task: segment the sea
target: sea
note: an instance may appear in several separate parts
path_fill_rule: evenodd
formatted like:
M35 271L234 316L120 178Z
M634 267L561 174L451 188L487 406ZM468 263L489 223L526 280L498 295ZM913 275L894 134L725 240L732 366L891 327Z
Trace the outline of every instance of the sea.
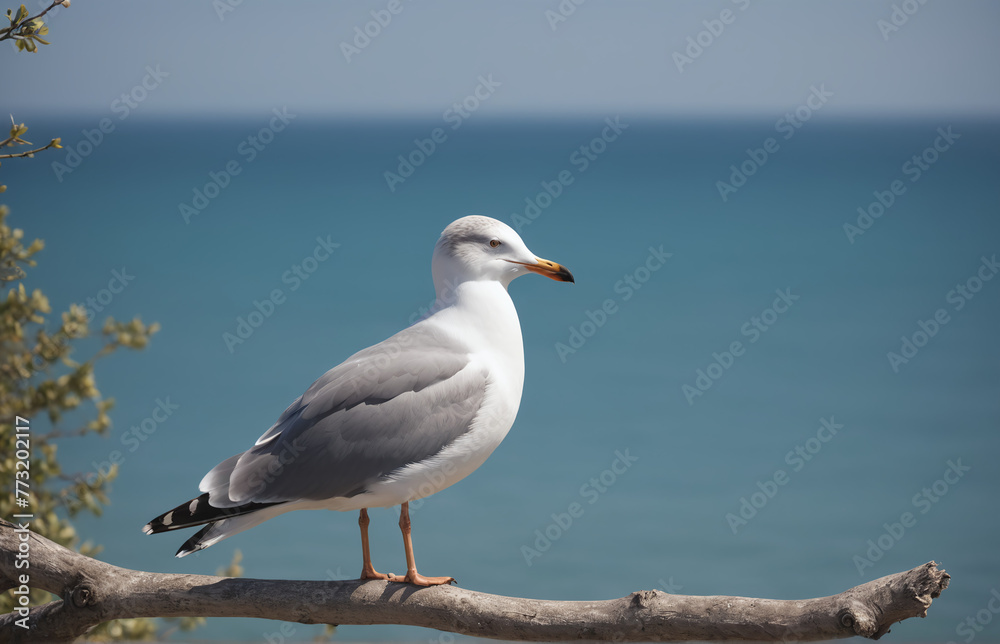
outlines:
M247 448L312 381L351 354L411 324L434 304L429 258L441 229L460 216L483 213L511 224L534 253L570 268L575 285L528 275L510 285L524 336L526 378L518 419L500 448L468 479L412 505L413 539L420 572L454 576L463 589L556 601L609 599L647 588L682 594L798 599L829 595L934 560L953 577L924 619L902 621L888 637L897 642L998 642L1000 584L1000 121L960 117L872 117L819 114L791 126L776 116L655 118L648 115L608 114L445 121L441 117L340 119L279 110L233 118L100 115L27 119L33 143L60 136L64 148L4 162L0 172L9 224L46 243L22 283L49 296L54 319L75 302L93 316L94 337L80 342L74 358L89 359L100 345L99 328L107 317L158 322L161 328L145 351L121 351L97 362L98 387L116 402L108 435L62 439L58 454L65 473L82 476L120 464L102 515L74 518L81 539L104 547L98 558L118 566L158 572L213 574L240 550L246 578L327 580L356 578L362 566L356 515L321 511L289 513L182 560L172 556L189 534L143 535L149 519L195 496L200 478L217 463ZM323 627L249 619L210 619L204 627L169 639L281 643L313 639ZM377 570L405 572L397 508L372 510L372 553ZM334 640L450 643L468 638L409 626L344 626L337 628ZM93 413L90 402L62 423L67 430Z

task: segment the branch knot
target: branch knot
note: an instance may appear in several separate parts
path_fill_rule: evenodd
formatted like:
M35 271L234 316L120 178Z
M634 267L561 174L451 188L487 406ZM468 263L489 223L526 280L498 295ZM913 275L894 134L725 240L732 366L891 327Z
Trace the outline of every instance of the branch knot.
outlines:
M658 591L654 590L643 590L641 591L637 591L632 594L631 606L634 608L648 608L657 598Z
M96 598L91 588L86 585L79 585L71 591L70 598L73 605L78 608L83 608L96 603Z
M856 600L852 600L850 605L846 606L839 611L837 615L838 622L844 627L852 630L854 634L867 638L871 638L875 637L879 629L879 619L871 610L872 606Z

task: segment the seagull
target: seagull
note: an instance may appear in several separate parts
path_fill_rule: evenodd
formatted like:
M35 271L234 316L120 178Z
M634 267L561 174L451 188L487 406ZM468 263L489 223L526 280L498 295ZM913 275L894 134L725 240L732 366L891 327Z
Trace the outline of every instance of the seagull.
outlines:
M291 404L251 448L218 464L199 482L200 495L153 519L142 528L146 535L205 525L175 553L181 558L291 510L320 509L359 512L363 562L361 580L379 579L425 586L454 583L453 577L426 577L416 572L408 504L451 486L481 466L509 432L519 408L524 378L523 342L517 313L507 290L511 280L530 272L565 282L575 282L571 273L560 264L534 256L514 230L497 219L475 215L458 219L445 228L435 246L431 265L436 298L430 314L384 341L359 351L322 376ZM368 536L368 508L401 506L399 525L403 537L407 575L379 574L372 566Z

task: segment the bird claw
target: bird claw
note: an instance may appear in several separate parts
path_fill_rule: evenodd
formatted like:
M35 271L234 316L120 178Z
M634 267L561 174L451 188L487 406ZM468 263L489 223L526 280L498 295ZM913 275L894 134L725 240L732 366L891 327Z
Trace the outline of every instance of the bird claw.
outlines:
M424 587L440 585L449 585L457 582L453 577L426 577L414 571L410 571L404 576L391 575L388 581L400 583L408 583L419 586Z
M395 575L391 573L387 574L377 572L373 569L363 569L361 576L358 578L362 581L371 580L391 580Z

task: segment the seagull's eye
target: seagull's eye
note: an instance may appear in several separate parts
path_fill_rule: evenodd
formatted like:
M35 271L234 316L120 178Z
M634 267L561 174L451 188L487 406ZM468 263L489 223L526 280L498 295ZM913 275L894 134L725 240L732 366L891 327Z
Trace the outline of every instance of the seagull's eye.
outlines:
M489 243L491 247L496 248L500 246L501 244L500 240L496 239L492 239Z

